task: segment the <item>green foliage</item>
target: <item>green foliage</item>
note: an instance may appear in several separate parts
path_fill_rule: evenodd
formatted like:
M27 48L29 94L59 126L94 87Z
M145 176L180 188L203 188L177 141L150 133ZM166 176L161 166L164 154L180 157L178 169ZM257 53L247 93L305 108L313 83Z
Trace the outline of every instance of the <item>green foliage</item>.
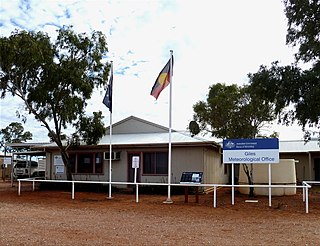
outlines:
M300 59L306 62L319 60L320 56L320 35L319 37L320 29L320 4L319 0L285 0L285 13L288 20L287 39L287 44L290 44L294 46L299 46L299 51L297 54L297 59Z
M208 96L206 101L199 101L193 106L194 112L194 120L199 123L200 131L210 133L214 136L220 138L251 138L256 136L259 132L264 123L274 120L273 107L269 102L260 100L260 98L252 96L251 87L247 86L240 87L234 84L229 86L219 83L211 86L209 92ZM191 127L190 130L193 134L197 134Z
M6 145L6 144L11 143L20 143L25 142L32 139L32 133L28 131L24 132L24 128L21 123L17 122L12 122L6 127L0 130L0 134L1 138L0 142L1 146L5 151L6 152L10 152L12 149L7 146Z
M0 92L1 98L5 97L7 93L18 97L24 102L26 110L31 114L46 127L51 137L60 149L65 164L68 165L68 157L66 153L67 146L62 143L62 131L69 125L77 125L78 119L83 118L85 113L86 102L90 99L94 88L105 85L107 81L110 68L110 65L103 61L107 53L107 45L105 36L100 32L94 31L89 37L86 33L76 34L71 27L64 27L58 31L58 35L53 43L46 33L38 32L16 31L12 33L10 37L0 37Z
M89 145L94 145L98 143L101 136L105 135L106 129L103 124L102 119L104 118L101 111L98 112L94 112L92 117L85 117L87 116L82 117L80 121L78 122L79 126L78 125L79 132L82 137L86 142Z
M256 73L249 75L251 88L254 88L255 94L267 101L275 104L275 110L279 117L279 121L287 125L297 122L305 133L305 140L309 139L318 132L320 140L320 41L320 2L316 0L311 0L307 1L301 0L284 0L285 12L288 19L287 44L299 47L298 53L296 55L297 62L302 61L308 63L309 69L304 70L299 67L297 63L285 66L279 66L278 62L272 63L270 67L262 65Z

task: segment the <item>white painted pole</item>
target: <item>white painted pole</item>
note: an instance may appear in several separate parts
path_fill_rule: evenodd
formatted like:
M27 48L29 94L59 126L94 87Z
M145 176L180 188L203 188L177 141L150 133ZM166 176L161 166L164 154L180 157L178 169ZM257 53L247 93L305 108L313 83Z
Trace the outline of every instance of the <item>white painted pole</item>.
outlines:
M136 203L140 202L139 201L138 194L138 184L136 184Z
M33 180L32 184L33 182L33 191L35 191L35 181Z
M308 206L308 187L306 187L306 213L309 213Z
M168 160L168 195L166 200L165 203L171 203L173 202L171 198L171 157L172 156L171 151L171 136L172 128L171 130L172 124L172 87L173 63L173 52L174 51L170 50L170 87L169 106L169 141Z
M134 182L136 185L137 179L137 168L134 168Z
M110 138L109 149L109 192L108 199L112 199L112 189L111 185L112 177L112 114L110 111L110 129L109 131L110 135L109 133Z
M75 196L74 195L74 189L75 191L74 187L75 185L73 181L72 184L72 197L73 201Z
M18 184L18 196L20 196L21 192L21 183L19 179Z
M214 208L216 208L216 186L214 186Z
M271 180L271 165L269 162L268 166L269 180L269 207L270 207L272 206L271 201L272 197L272 193Z
M109 192L108 199L112 199L112 183L111 185L112 179L112 107L111 105L109 109L110 115L110 121L109 136L110 140L109 145ZM111 60L111 75L113 79L113 63ZM112 106L112 102L113 98L111 98L111 104ZM111 85L111 90L113 90L112 86L114 85ZM109 83L112 82L113 84L113 81L109 81ZM111 93L113 93L112 91Z
M234 205L234 163L231 164L232 179L232 205Z

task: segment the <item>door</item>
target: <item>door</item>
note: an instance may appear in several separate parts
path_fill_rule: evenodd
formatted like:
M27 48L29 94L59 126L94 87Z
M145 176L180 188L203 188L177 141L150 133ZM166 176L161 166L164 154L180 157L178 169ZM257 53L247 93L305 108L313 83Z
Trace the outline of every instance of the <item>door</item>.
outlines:
M315 177L315 181L320 181L320 158L315 158L314 161L314 165Z
M134 182L134 178L135 170L132 166L133 162L133 160L136 161L138 156L139 160L139 168L137 168L137 182L140 182L141 180L141 158L140 153L129 153L128 156L128 182ZM136 164L135 162L134 164Z

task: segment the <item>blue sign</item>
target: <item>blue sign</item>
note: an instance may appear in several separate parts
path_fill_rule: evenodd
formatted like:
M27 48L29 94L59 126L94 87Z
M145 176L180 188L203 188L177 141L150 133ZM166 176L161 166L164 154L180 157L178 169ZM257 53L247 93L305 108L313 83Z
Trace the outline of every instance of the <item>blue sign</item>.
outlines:
M223 141L223 162L226 163L279 163L279 140L276 138L266 138L264 139L261 138L257 139L227 139Z

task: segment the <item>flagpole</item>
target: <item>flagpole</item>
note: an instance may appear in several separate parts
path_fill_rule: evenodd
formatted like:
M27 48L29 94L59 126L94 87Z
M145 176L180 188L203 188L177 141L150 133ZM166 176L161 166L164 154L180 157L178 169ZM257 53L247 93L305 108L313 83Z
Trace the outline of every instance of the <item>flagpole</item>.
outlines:
M111 195L112 189L111 181L112 179L112 110L113 109L109 110L110 114L110 124L109 137L110 141L109 146L109 183L109 192L108 199L112 199L112 193ZM113 77L113 63L111 60L111 73ZM109 82L110 84L110 81Z
M168 195L166 200L165 203L173 203L172 199L171 198L171 155L172 157L171 149L171 145L172 119L172 86L173 64L173 50L170 50L170 83L169 104L169 141L168 160Z

